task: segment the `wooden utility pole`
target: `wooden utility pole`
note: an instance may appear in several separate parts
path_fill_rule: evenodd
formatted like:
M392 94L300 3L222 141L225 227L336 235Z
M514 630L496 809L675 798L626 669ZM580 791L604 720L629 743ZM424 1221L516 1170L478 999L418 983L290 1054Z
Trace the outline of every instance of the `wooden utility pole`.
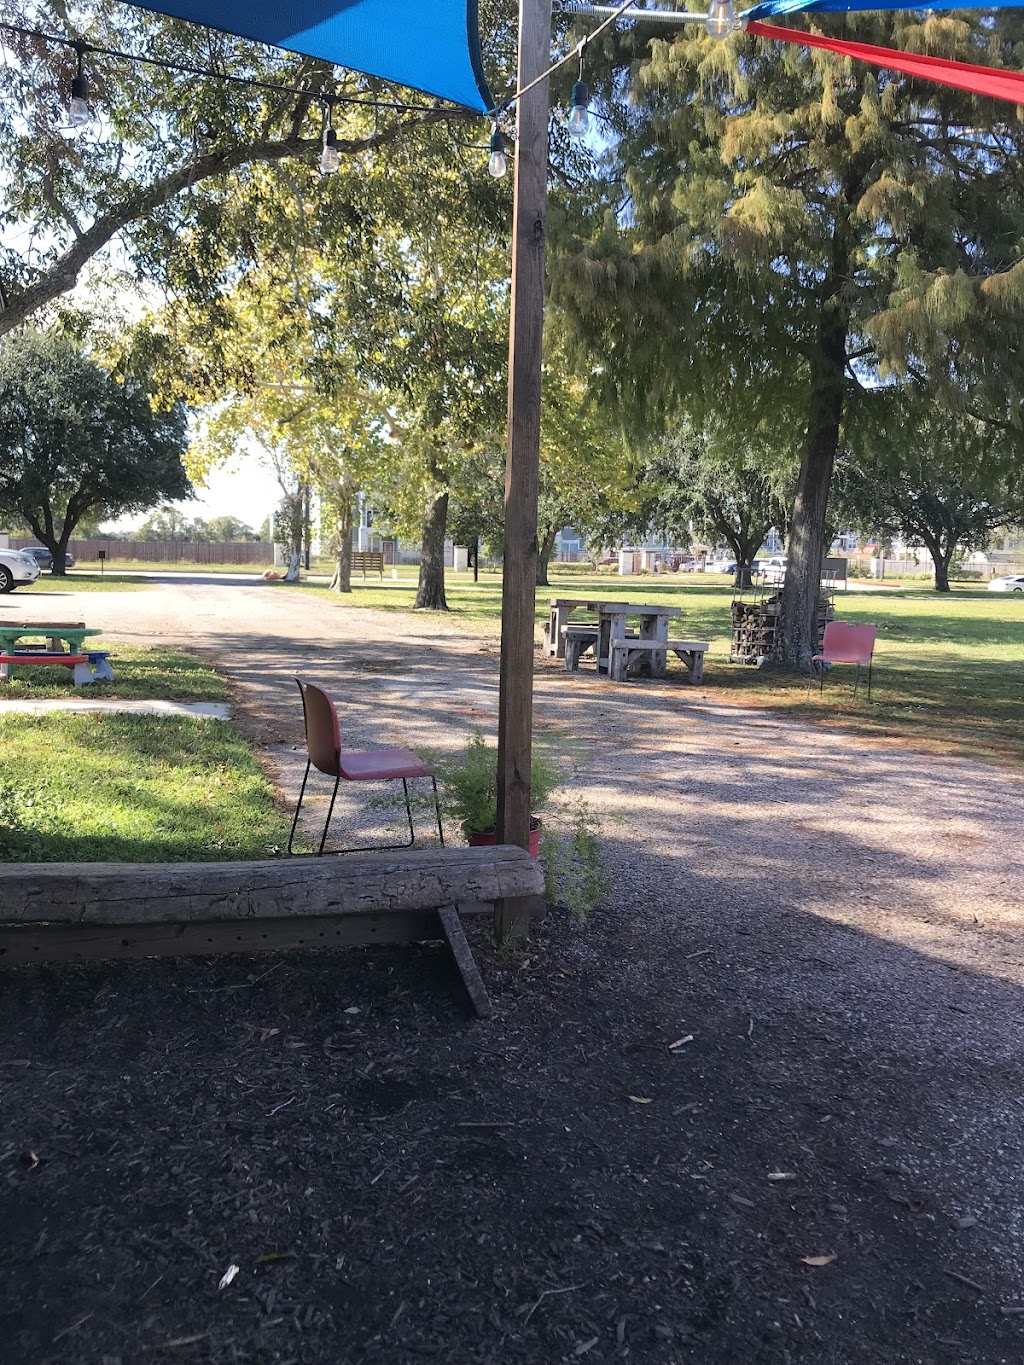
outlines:
M546 79L522 97L517 106L510 325L508 415L499 708L497 841L529 847L538 495L539 476L549 93ZM517 88L524 89L550 66L552 0L521 0ZM499 941L528 934L530 901L525 898L511 898L496 904L495 933Z

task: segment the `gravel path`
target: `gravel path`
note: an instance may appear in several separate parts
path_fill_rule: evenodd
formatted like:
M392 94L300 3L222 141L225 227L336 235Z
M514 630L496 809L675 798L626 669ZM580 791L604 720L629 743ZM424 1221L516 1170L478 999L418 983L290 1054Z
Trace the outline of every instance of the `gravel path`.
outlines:
M1024 785L1020 776L980 764L928 755L723 704L679 680L618 686L537 659L536 732L576 768L576 783L600 816L614 890L583 928L559 924L519 977L495 958L489 969L499 980L497 1032L517 1054L519 1070L481 1070L455 1045L485 1112L509 1084L565 1098L565 1128L593 1125L604 1155L646 1209L655 1241L668 1235L658 1221L681 1198L705 1233L733 1295L714 1321L646 1305L652 1325L632 1358L656 1361L1020 1361L1024 1298L1024 1191L1021 1174L1024 947ZM473 725L496 728L497 646L459 633L454 621L356 610L283 589L208 582L61 601L61 610L104 625L105 640L190 645L214 655L234 682L233 704L293 801L304 759L295 672L327 686L339 699L346 743L453 749ZM449 1360L568 1360L588 1336L551 1320L554 1337L521 1352L518 1337L477 1323L474 1352L455 1350ZM639 1190L638 1150L679 1165L665 1191ZM630 1337L603 1327L584 1359L626 1358ZM384 1339L352 1360L418 1360ZM576 1173L573 1199L596 1210L603 1199ZM835 1265L793 1273L801 1255L836 1255ZM650 1123L647 1148L630 1135L641 1117ZM575 1273L563 1256L548 1291ZM690 1033L681 1058L668 1055L667 1042ZM297 1361L342 1359L295 1351ZM796 1179L771 1183L771 1170Z

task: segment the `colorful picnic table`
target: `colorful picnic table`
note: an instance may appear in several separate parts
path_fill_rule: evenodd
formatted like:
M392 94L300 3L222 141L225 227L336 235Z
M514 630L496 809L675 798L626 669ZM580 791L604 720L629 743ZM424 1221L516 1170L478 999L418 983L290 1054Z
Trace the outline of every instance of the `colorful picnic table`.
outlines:
M102 631L97 628L89 628L82 622L23 622L0 625L0 653L10 659L20 653L36 658L49 654L56 656L79 655L89 652L83 649L83 641L89 637L100 635ZM75 685L114 677L109 663L104 656L95 670L83 662L75 667L74 678ZM8 661L0 664L0 681L9 681L11 668L18 665ZM35 640L45 639L45 648L18 648L18 641ZM56 657L54 663L61 661Z

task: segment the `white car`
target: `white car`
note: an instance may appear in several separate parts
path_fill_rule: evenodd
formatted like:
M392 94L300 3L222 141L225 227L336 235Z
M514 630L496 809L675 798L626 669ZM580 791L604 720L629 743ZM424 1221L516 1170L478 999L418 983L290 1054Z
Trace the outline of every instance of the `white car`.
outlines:
M22 551L0 548L0 594L12 592L17 586L36 581L40 575L40 566L33 556Z
M1003 592L1024 593L1024 574L1013 574L994 578L988 583L987 588L989 592Z

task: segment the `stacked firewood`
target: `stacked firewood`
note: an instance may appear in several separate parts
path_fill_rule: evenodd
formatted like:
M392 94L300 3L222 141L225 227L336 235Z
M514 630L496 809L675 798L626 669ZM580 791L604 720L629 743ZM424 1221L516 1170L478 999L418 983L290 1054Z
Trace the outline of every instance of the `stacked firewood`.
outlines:
M729 662L761 663L772 654L775 642L775 634L781 618L782 602L781 592L770 598L762 601L737 599L732 602L732 641ZM819 600L818 623L818 645L820 650L825 624L834 617L830 594L822 593Z

